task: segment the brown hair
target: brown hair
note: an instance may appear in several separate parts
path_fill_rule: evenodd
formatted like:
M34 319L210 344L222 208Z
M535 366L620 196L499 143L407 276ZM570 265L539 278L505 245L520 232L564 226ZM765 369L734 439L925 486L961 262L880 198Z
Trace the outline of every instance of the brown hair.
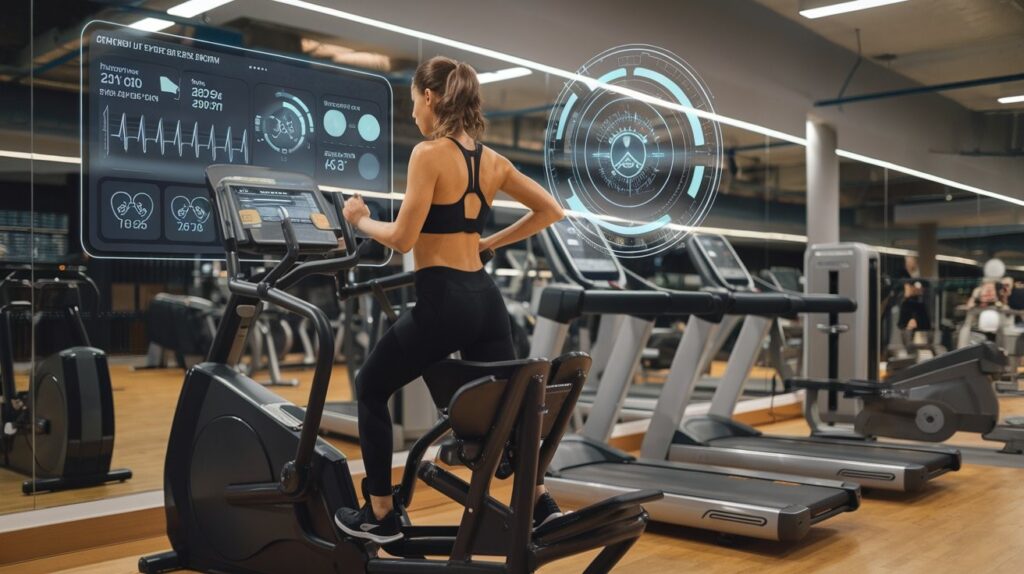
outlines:
M485 131L486 125L481 109L481 100L479 92L479 83L475 70L469 65L443 56L436 56L419 65L413 77L413 87L422 93L426 89L430 89L438 98L433 107L437 120L432 136L436 138L455 134L462 130L477 140Z

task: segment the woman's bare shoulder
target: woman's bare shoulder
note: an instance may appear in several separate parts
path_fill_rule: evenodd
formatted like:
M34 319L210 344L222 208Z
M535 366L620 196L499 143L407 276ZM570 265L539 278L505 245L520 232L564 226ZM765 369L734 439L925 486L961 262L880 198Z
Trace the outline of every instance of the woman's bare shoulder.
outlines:
M420 155L431 156L435 155L444 151L446 146L446 142L439 139L429 140L422 141L416 144L413 149L413 152Z
M511 161L507 159L504 155L494 150L488 146L483 146L483 155L482 160L486 166L486 163L490 163L496 167L499 171L504 172L508 170L512 165Z

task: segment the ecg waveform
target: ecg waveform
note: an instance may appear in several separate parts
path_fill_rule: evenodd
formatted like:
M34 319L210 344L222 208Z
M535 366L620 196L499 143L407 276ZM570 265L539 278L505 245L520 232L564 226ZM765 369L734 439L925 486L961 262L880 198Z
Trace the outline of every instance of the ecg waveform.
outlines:
M163 117L158 119L154 130L148 132L145 115L140 115L137 121L129 119L126 113L121 113L119 121L115 120L116 129L112 131L109 105L103 110L103 138L105 155L110 156L112 138L120 141L114 145L122 148L126 154L134 143L140 145L143 155L157 149L162 157L168 149L176 150L179 157L186 157L186 147L197 160L204 151L209 151L213 161L223 160L226 156L227 162L234 163L236 155L240 154L243 163L249 164L249 144L248 129L243 129L240 140L236 142L231 126L226 128L222 143L218 143L215 124L210 126L208 133L201 134L199 123L195 122L190 129L183 129L182 120L176 120L173 130L173 136L168 138Z

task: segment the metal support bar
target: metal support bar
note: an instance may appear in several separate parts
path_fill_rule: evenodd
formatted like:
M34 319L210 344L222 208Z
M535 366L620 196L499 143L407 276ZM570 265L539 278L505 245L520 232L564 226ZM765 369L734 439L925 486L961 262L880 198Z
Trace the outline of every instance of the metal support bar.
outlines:
M732 417L737 403L753 367L759 355L764 339L773 320L767 317L750 315L746 317L738 338L734 346L724 375L714 393L708 414L728 418Z
M693 390L707 366L706 360L710 360L704 352L707 342L715 338L720 325L692 315L686 326L670 367L669 378L664 384L641 448L641 457L654 460L665 459L692 395Z
M646 317L630 317L626 318L619 330L615 343L610 353L608 364L601 376L594 402L581 434L589 439L600 442L608 441L621 410L634 375L638 369L643 350L651 335L654 321Z

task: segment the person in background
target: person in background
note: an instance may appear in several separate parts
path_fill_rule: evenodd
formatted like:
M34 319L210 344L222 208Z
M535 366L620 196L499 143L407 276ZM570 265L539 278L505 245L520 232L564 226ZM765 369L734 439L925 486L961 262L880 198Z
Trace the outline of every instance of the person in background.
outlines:
M897 279L903 282L903 296L900 307L898 326L901 330L910 332L931 330L931 320L925 300L925 283L921 280L917 257L909 255L904 257L904 267L897 275Z
M1014 281L1012 277L1006 276L999 281L999 285L997 286L999 302L1004 306L1009 306L1009 300L1014 287Z
M967 309L978 308L996 308L1001 306L999 295L997 287L997 282L992 280L985 280L974 292L967 305Z

